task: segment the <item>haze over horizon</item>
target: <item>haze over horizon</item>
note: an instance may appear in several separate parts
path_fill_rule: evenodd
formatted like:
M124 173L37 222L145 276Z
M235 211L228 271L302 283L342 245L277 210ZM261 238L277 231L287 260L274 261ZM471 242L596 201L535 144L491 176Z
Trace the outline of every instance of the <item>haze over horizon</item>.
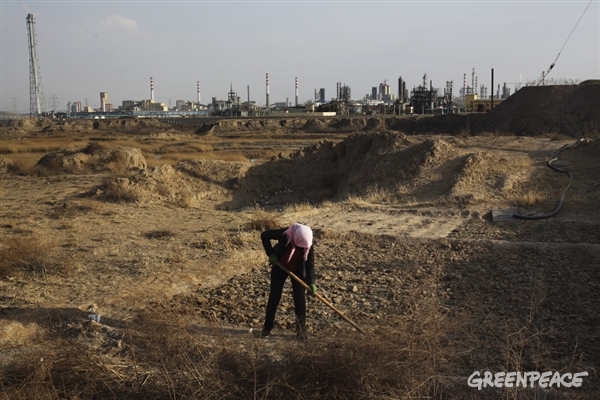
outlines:
M314 89L325 88L327 99L335 96L336 81L351 86L353 99L360 99L386 79L396 95L398 77L402 76L409 90L422 83L424 73L435 87L444 88L447 81L454 81L455 96L463 84L463 74L467 73L467 85L471 86L471 72L474 67L480 85L490 86L490 70L494 68L496 86L505 82L513 92L515 84L537 80L555 60L569 35L573 32L547 79L587 80L600 78L600 0L540 1L244 1L27 1L4 1L0 3L0 61L1 111L29 112L29 60L25 18L30 11L35 17L39 61L46 102L49 108L53 95L61 111L68 102L79 101L97 109L99 105L99 92L107 92L115 110L125 100L150 99L150 76L154 79L156 101L174 105L176 100L196 101L196 82L200 80L202 101L205 105L214 97L226 99L230 84L244 102L250 86L250 100L265 104L265 73L269 73L271 103L294 99L294 78L298 77L300 103L313 99ZM573 30L588 5L587 11Z

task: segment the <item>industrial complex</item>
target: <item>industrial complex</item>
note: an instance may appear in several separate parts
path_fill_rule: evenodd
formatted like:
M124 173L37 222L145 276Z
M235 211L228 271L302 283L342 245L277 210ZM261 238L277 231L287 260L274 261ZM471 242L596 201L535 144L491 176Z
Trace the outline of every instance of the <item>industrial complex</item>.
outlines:
M491 110L497 104L510 96L511 92L505 83L494 91L493 86L490 90L484 85L478 85L474 68L471 74L471 85L467 85L467 76L465 72L462 86L456 94L453 81L446 81L444 87L436 87L424 74L422 83L414 86L409 91L406 80L399 76L397 84L397 90L393 90L386 78L377 86L373 86L370 92L357 99L352 97L351 87L341 82L337 82L335 95L327 99L325 88L314 89L314 97L303 104L298 103L298 77L294 79L295 98L293 103L288 97L284 101L274 102L270 99L269 86L269 74L266 72L265 103L260 104L250 99L250 86L247 87L247 95L245 99L236 92L231 83L225 101L214 96L210 102L201 103L200 81L196 82L197 97L194 101L176 100L174 106L155 100L154 79L150 76L149 85L149 99L125 100L118 106L109 101L109 93L104 91L100 92L100 108L94 108L77 100L67 102L66 111L58 111L55 102L50 110L45 101L38 57L34 14L28 14L26 20L27 26L30 67L30 117L45 116L64 118L110 118L127 116L142 117L179 117L220 116L243 117L276 117L300 115L305 116L331 116L409 114L442 114L464 112L485 112Z

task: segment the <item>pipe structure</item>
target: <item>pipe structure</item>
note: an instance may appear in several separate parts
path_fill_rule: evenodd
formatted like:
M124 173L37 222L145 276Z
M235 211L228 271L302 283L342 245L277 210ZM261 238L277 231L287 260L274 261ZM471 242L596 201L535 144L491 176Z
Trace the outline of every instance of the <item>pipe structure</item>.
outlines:
M200 87L200 83L201 82L197 81L197 103L200 104L201 102L201 96Z

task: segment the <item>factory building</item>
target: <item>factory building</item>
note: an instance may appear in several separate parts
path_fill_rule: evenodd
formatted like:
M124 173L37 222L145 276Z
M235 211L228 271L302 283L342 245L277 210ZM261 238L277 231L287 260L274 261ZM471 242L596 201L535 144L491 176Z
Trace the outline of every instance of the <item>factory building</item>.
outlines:
M505 100L494 97L492 106L492 98L480 98L475 94L469 94L465 96L465 112L485 112L489 111L500 103Z
M446 113L452 113L457 111L452 103L453 99L453 81L446 82L446 87L443 91L438 88L434 88L432 81L427 82L427 74L424 74L423 79L423 84L416 87L411 91L410 104L407 110L412 113L423 114Z

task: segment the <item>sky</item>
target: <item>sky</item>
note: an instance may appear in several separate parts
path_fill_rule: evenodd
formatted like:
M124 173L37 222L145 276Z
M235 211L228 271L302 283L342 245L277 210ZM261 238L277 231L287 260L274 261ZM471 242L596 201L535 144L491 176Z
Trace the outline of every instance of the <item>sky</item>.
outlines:
M600 79L600 0L530 1L525 0L435 1L422 0L312 1L251 1L134 1L80 0L62 1L0 0L0 111L29 113L29 58L26 21L28 12L35 16L39 63L46 104L64 111L68 102L80 101L96 108L100 106L100 92L106 92L115 109L124 100L150 99L150 76L154 81L155 100L174 106L177 100L196 101L196 86L200 82L202 103L206 104L214 97L225 100L231 85L243 102L249 98L262 106L266 102L265 73L269 74L270 103L295 99L294 81L298 78L300 104L313 98L315 89L325 88L326 98L334 98L337 82L350 86L353 99L360 99L385 80L396 95L398 78L402 76L408 90L423 83L424 73L437 89L445 87L447 81L453 81L455 96L463 85L464 73L470 87L474 68L478 85L491 86L491 69L494 69L494 86L506 82L509 88L535 80L557 60L548 78L577 80Z

